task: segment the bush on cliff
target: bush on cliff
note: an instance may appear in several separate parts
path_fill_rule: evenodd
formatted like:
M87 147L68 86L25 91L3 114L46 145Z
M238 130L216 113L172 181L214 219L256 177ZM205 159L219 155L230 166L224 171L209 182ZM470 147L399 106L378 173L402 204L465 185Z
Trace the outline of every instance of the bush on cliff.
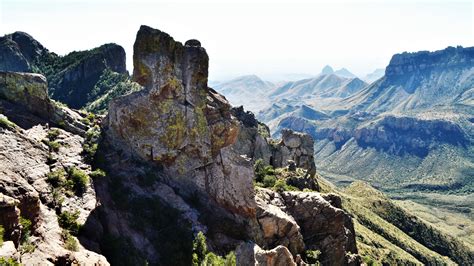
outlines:
M211 252L209 252L207 248L206 239L205 235L201 232L199 232L193 242L193 266L231 266L236 265L236 259L234 251L229 253L224 257L219 256Z

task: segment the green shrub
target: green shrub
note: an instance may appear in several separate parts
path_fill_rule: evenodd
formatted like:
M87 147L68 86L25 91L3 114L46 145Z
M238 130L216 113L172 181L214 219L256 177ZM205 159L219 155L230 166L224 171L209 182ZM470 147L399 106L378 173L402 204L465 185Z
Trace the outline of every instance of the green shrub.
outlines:
M83 145L83 154L87 162L93 162L96 153L98 148L98 144L100 136L100 127L96 125L95 126L89 129L86 133L85 139Z
M277 180L275 176L273 175L266 175L265 177L264 175L263 182L263 186L269 188L273 187L273 185L274 187Z
M21 245L19 250L21 254L29 253L33 253L35 250L36 246L32 243L28 241L22 244Z
M204 261L205 258L207 253L208 253L207 248L206 239L205 235L201 232L199 232L193 242L193 262L195 256L197 259L197 265L200 265L201 262Z
M201 232L199 232L193 242L193 266L232 266L236 265L236 260L235 253L231 252L224 257L224 258L213 253L214 252L209 252L207 248L206 239L205 235Z
M72 236L68 230L63 230L61 234L61 236L64 242L64 248L68 249L66 250L77 251L78 249L78 243L76 239Z
M256 182L262 182L264 177L265 177L266 173L265 172L265 165L262 159L257 159L259 160L256 160L254 165L254 169L256 180Z
M220 266L225 265L225 259L211 252L209 252L205 257L201 265L206 266Z
M104 170L100 169L97 169L95 170L90 173L90 177L94 179L98 178L102 178L106 176L106 172Z
M21 243L23 243L27 242L30 236L31 236L32 222L28 219L20 216L19 222L22 227L21 233Z
M306 260L307 263L311 265L320 265L319 260L320 254L321 256L321 251L319 250L306 250L305 254Z
M12 258L7 258L1 257L0 260L0 266L20 266L21 264L17 262L17 261Z
M53 129L50 129L47 134L47 138L51 141L53 141L57 139L60 134L60 133L59 129L55 129L57 128Z
M376 261L371 257L367 255L366 256L362 256L362 260L365 264L365 265L369 266L373 266L376 265Z
M49 173L48 172L46 181L50 184L55 188L62 187L66 181L66 173L63 169L59 169L61 170L57 170Z
M55 141L50 141L46 140L45 142L48 147L49 147L50 151L57 152L58 152L60 147L61 147L61 144Z
M256 160L254 165L254 169L256 180L256 182L263 182L264 177L268 175L274 175L275 173L275 172L272 166L266 165L265 164L262 159L257 159L259 160Z
M78 217L79 219L79 211L77 211L73 213L66 211L63 212L58 215L58 222L61 227L68 230L71 234L76 235L78 235L80 228L81 230L81 226L77 221Z
M278 179L275 183L274 187L273 185L273 190L278 191L276 192L290 191L294 191L298 190L297 188L286 184L286 181L283 179Z
M89 177L86 173L79 169L75 167L71 167L69 171L69 177L70 179L73 183L73 187L77 194L81 194L86 191L87 186L89 183Z
M15 129L16 125L16 124L12 122L6 117L0 114L0 127L11 130Z

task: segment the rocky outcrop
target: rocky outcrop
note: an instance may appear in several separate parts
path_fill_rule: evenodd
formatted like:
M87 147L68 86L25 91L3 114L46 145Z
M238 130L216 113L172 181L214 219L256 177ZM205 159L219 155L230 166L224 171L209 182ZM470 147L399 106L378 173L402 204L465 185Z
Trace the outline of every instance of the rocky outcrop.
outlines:
M411 117L386 116L376 122L366 127L362 127L355 130L354 137L360 146L365 147L372 147L396 155L413 154L420 157L426 157L431 147L432 143L439 142L463 147L469 143L461 127L457 124L450 121L438 119L431 120L425 119L419 119Z
M270 132L268 128L265 124L261 123L255 118L254 114L248 111L244 111L243 106L232 109L232 114L240 121L240 129L237 141L233 145L234 150L238 153L253 159L253 160L262 159L268 164L269 164L272 153L271 147L268 142L270 136Z
M50 166L54 169L63 169L63 167L74 166L85 171L90 171L82 161L82 138L62 130L57 141L63 143L56 155L52 155L42 140L46 138L47 132L43 126L39 125L27 130L18 127L16 130L0 129L0 194L2 198L0 217L0 223L6 229L5 240L14 242L17 250L23 249L22 245L27 244L34 247L34 249L21 252L21 262L28 265L60 263L66 257L81 264L91 264L108 265L107 261L103 256L85 249L79 242L75 253L67 249L62 234L63 230L59 225L56 209L61 212L68 211L72 213L78 211L79 215L78 223L82 224L97 204L93 188L88 184L85 193L81 196L55 195L53 187L47 182L47 174L51 172ZM25 234L25 228L21 227L18 221L20 216L31 221L30 236L19 241L19 237ZM51 159L57 160L52 164Z
M400 54L395 54L390 61L390 62L385 71L385 76L389 79L395 79L415 75L423 75L435 69L451 69L460 67L465 68L474 66L474 47L464 48L459 46L457 47L449 47L443 50L435 51L436 52L423 51L412 53L405 52Z
M336 200L337 196L333 195L326 197L329 201L322 197L321 194L314 192L287 192L277 193L267 189L259 189L257 195L259 200L279 209L291 216L298 225L305 244L305 248L311 250L320 250L322 255L320 259L323 264L332 265L358 265L357 256L351 256L357 253L354 228L350 216L340 208L340 199Z
M287 248L283 246L278 246L273 249L269 250L265 250L260 248L257 244L251 243L243 243L237 248L236 253L236 259L237 265L248 265L271 266L295 266L297 265L293 259L293 257Z
M26 33L22 32L16 32L0 38L0 71L32 72L33 72L34 64L37 59L45 53L48 53L48 50L42 46L39 42Z
M65 173L73 168L89 173L92 167L84 162L82 145L85 140L80 136L85 134L86 125L81 122L82 116L67 108L60 105L49 99L47 91L47 82L43 76L30 73L0 72L0 107L2 123L0 130L0 223L5 230L4 240L7 245L0 248L0 253L19 260L26 265L44 265L69 263L108 265L106 258L83 247L74 236L65 237L64 230L58 221L58 213L77 213L77 224L83 224L96 206L97 202L94 190L90 183L86 183L81 195L53 186L48 176L55 172L61 171ZM63 182L63 186L72 188L74 181L62 176L56 182ZM59 126L64 129L57 128L51 129L50 126ZM13 250L9 244L13 243Z
M25 264L62 264L108 265L107 259L97 253L104 253L112 264L122 263L133 265L149 262L154 265L189 264L193 258L192 238L199 232L206 234L209 250L221 255L236 250L239 265L294 265L304 263L306 249L320 249L326 260L349 265L348 252L356 253L352 228L336 197L322 197L317 193L277 192L263 189L255 196L253 162L260 157L276 168L282 168L288 175L305 172L307 178L313 178L315 170L312 154L314 142L308 135L284 129L281 141L272 140L267 127L241 108L233 109L224 97L207 86L208 56L198 40L190 40L183 45L161 31L143 25L138 32L134 48L134 80L145 88L113 100L102 125L103 132L94 167L104 168L106 174L95 172L96 180L87 179L93 167L85 162L84 153L92 140L100 137L90 126L98 121L82 123L83 116L48 99L47 81L42 75L24 73L0 72L0 103L2 123L0 127L0 222L6 233L5 246L0 249L0 254L17 257ZM88 73L97 71L89 63L101 66L96 60L102 59L105 47L90 54L79 52L72 55L79 59L64 70L54 85L87 80ZM31 228L21 226L24 217L32 222ZM311 186L308 179L301 180L301 189ZM20 236L29 230L27 241ZM25 252L25 245L36 247ZM49 60L60 60L47 54Z
M0 213L3 213L0 216L0 225L2 225L4 230L4 238L12 240L12 242L18 246L21 234L21 229L19 221L20 217L20 211L17 205L19 205L19 201L13 198L0 193Z
M62 57L55 54L49 51L36 40L25 32L16 32L0 38L0 71L25 72L30 72L40 73L46 76L49 82L49 92L52 98L68 105L73 108L80 108L93 101L92 96L97 97L106 93L103 88L95 88L106 70L122 74L127 74L126 66L125 51L122 47L116 44L106 44L91 50L85 51L74 52ZM115 81L109 80L109 84Z
M283 129L281 132L282 136L281 141L277 143L272 154L272 158L270 164L276 167L283 167L287 166L289 160L295 161L296 167L307 169L312 177L315 175L316 169L313 156L314 152L314 141L310 135L293 131L289 129Z
M270 138L270 132L268 128L265 124L259 122L251 112L245 112L242 107L232 109L233 113L241 123L241 129L239 133L237 142L234 145L234 149L241 154L245 154L248 157L254 160L261 159L267 164L275 168L287 167L292 161L296 167L308 170L308 176L313 177L316 172L316 168L313 155L314 151L314 141L311 135L294 131L286 128L281 129L281 140L275 140Z
M252 182L253 172L252 165L233 151L230 145L236 142L239 131L238 121L232 117L229 104L222 96L207 87L208 57L204 48L197 46L185 46L173 40L168 34L142 25L138 33L134 48L134 79L146 88L144 90L118 99L111 103L105 126L107 137L116 148L141 159L163 167L165 175L172 177L168 181L172 184L178 185L183 193L202 193L209 196L218 203L237 213L248 216L255 216L255 207Z
M267 202L263 199L259 197L256 197L257 207L257 220L261 230L263 233L263 238L261 242L262 247L267 248L271 248L280 245L287 247L293 255L304 253L305 245L300 231L300 227L293 218L284 212L278 207Z
M75 112L50 100L47 89L47 82L44 76L38 74L9 72L0 72L0 108L5 115L14 122L24 128L28 128L40 123L44 124L48 123L62 127L72 132L82 135L85 133L86 126L81 121L82 117Z

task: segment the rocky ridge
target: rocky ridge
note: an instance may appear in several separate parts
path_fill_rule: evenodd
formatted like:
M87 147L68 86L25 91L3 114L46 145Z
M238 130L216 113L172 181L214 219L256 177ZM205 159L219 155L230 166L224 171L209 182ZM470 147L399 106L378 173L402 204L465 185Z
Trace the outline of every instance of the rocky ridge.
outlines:
M272 167L297 174L302 169L305 183L316 178L313 151L314 142L309 135L284 130L282 140L270 140L268 128L242 109L232 107L223 96L207 86L208 56L197 40L182 45L167 34L143 25L137 34L134 50L134 80L145 88L112 100L107 116L102 120L102 138L98 132L100 120L87 113L78 113L51 100L48 95L48 86L45 76L30 73L0 72L0 105L2 113L0 120L0 173L0 223L5 232L0 254L28 264L115 264L190 265L193 259L193 239L201 232L207 236L209 250L220 255L235 251L237 262L261 265L297 265L307 260L306 251L320 249L322 262L337 265L355 265L360 263L355 242L354 228L349 215L342 210L337 196L323 195L317 192L287 192L254 187L255 174L253 165L259 158Z
M31 72L42 74L47 78L49 84L48 89L51 97L74 108L80 108L84 107L91 101L91 97L97 97L105 93L102 88L97 88L101 79L105 78L109 71L122 75L127 75L125 63L125 51L121 46L114 44L106 44L88 51L76 51L63 56L59 56L45 48L42 44L26 33L22 32L17 32L0 37L0 71Z
M301 223L313 217L311 213L298 215L304 210L285 211L284 205L275 206L261 200L255 194L253 184L254 174L251 162L259 158L267 158L268 162L278 167L286 167L289 159L312 172L312 140L306 135L301 135L289 131L282 142L273 147L265 135L265 127L257 122L253 116L242 111L232 110L226 99L207 86L207 70L208 58L204 49L198 46L183 46L161 31L141 26L134 47L134 79L144 86L144 90L117 99L112 102L105 124L105 139L113 150L120 150L122 161L132 164L131 158L145 162L151 170L159 176L155 183L162 187L168 187L175 191L177 199L181 198L181 209L187 209L190 216L184 214L184 219L189 221L193 231L204 230L212 247L218 252L234 250L244 242L251 241L265 249L277 248L278 252L289 252L291 261L299 254L303 255L306 243L297 223L290 215L296 215ZM343 253L356 251L352 235L348 234L351 230L351 224L345 224L336 231L344 240L339 242L328 236L327 243L332 243ZM136 180L128 177L125 182L127 187L136 187L135 193L156 193L156 185L152 191L137 188ZM332 205L312 192L314 198L305 201L313 202L315 208ZM198 207L190 204L189 200L194 194L200 203ZM342 257L343 263L356 263L358 259L352 260ZM280 155L271 160L273 148ZM110 175L121 172L123 167L111 171ZM129 229L117 228L123 236ZM155 262L161 255L147 258ZM347 214L340 210L340 215L348 218ZM229 227L238 228L239 233L234 232ZM149 236L137 233L150 241ZM205 215L212 209L213 216ZM273 221L283 226L272 226ZM223 225L223 221L227 221L229 228ZM334 256L327 250L329 259ZM268 265L278 265L277 260ZM220 222L220 229L214 226ZM321 224L329 224L329 219ZM285 224L292 225L290 230Z
M0 93L2 112L2 126L0 130L0 172L1 224L6 230L4 237L5 244L0 248L2 256L15 258L27 265L37 264L48 265L70 263L108 265L105 257L87 249L73 236L65 232L57 216L67 213L78 213L77 221L83 224L97 204L94 188L89 183L85 184L84 190L81 195L63 194L50 185L50 173L76 168L87 173L91 173L91 167L83 160L82 147L86 126L77 119L82 117L73 111L57 105L48 98L45 78L36 74L1 72L0 76L5 83L0 83ZM50 132L54 132L54 145L47 140L52 136ZM18 125L8 120L18 121ZM23 120L27 115L29 120ZM23 110L17 114L16 110ZM53 128L53 126L67 129Z

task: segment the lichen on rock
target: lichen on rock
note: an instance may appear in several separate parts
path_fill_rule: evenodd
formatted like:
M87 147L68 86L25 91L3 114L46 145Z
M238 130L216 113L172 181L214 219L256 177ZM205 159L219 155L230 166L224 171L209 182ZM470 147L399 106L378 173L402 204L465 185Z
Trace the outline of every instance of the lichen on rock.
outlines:
M175 41L167 34L143 25L138 32L134 48L134 80L145 87L143 91L137 92L114 100L110 106L105 131L110 143L120 144L115 146L130 156L135 156L147 161L163 166L167 176L175 176L168 181L178 184L183 193L203 192L222 206L230 208L237 213L244 215L254 215L253 189L251 182L253 173L251 165L240 159L238 154L229 149L223 152L224 147L228 147L236 141L239 130L238 122L230 113L231 107L225 99L207 86L208 64L208 57L205 49L197 45L184 45ZM238 189L226 190L234 183L244 186ZM232 161L233 165L226 165L227 161ZM245 177L242 173L248 173Z

